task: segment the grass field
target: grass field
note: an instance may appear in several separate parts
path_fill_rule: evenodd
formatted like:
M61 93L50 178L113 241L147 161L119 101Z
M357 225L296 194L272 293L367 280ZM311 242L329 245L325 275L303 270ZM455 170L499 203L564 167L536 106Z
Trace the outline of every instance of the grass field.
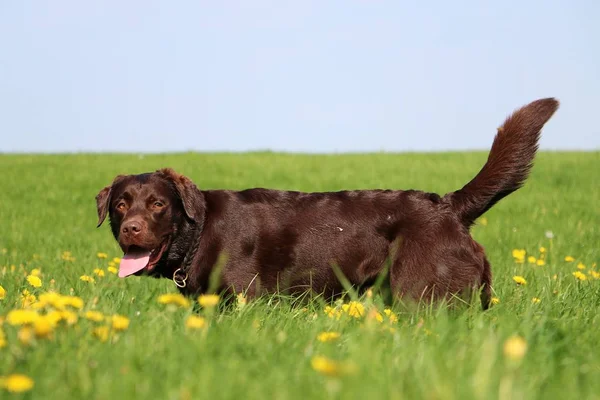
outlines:
M0 287L0 387L0 398L73 399L303 399L307 398L408 399L600 399L600 250L600 153L540 153L527 186L495 206L473 229L475 238L486 248L494 274L494 291L499 303L484 313L476 306L450 311L440 307L411 312L392 310L397 322L391 321L378 296L360 299L364 312L356 304L337 318L328 316L321 301L295 305L287 299L270 298L222 310L197 306L183 307L158 303L159 295L177 292L172 281L133 277L119 280L108 268L112 258L122 256L106 225L98 229L94 197L118 173L138 173L169 166L190 177L203 189L262 187L311 191L367 188L418 189L443 193L460 188L483 166L487 152L443 154L289 155L266 153L236 154L118 155L0 155ZM28 316L21 312L8 314L25 306L43 315L31 326L23 323ZM65 299L42 294L49 291L79 297L65 307ZM339 338L323 342L317 338L321 332L339 332ZM191 314L200 315L195 328L185 326ZM513 255L515 248L527 251L521 264ZM31 378L34 387L28 389L28 382L15 379L15 373ZM96 315L86 312L99 311L105 321L88 320ZM512 277L521 275L528 283L519 286ZM93 283L79 279L85 274L95 279ZM67 312L52 312L52 305Z

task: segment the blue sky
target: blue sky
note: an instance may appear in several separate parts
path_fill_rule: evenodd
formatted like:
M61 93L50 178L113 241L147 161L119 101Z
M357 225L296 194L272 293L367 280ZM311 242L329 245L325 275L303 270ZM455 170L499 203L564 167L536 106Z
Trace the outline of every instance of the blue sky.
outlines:
M133 152L278 150L294 152L419 151L489 149L496 128L513 109L539 97L554 96L561 99L562 107L545 129L541 144L542 149L600 149L600 128L595 119L600 110L600 1L440 1L418 2L382 1L148 1L0 1L0 152L48 152L107 151Z

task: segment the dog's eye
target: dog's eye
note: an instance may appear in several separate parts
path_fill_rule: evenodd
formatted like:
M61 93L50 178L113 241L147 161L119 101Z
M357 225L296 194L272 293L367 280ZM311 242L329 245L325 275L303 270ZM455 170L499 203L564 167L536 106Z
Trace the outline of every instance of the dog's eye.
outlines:
M126 206L125 202L120 202L116 207L117 209L122 211L123 210L124 210Z
M153 203L154 207L161 208L165 205L162 202L158 201L157 201Z

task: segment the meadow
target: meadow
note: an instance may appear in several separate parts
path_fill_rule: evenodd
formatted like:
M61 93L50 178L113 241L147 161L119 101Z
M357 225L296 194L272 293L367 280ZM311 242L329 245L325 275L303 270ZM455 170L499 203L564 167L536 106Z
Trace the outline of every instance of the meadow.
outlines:
M309 191L376 188L419 189L442 194L459 188L474 176L486 160L487 152L411 154L294 155L264 152L240 154L90 155L0 155L0 398L5 399L289 399L374 399L600 399L600 183L600 152L541 152L525 187L499 203L473 227L474 237L485 247L493 269L494 307L484 312L477 303L450 310L444 307L426 307L410 311L383 303L377 292L343 303L326 304L318 299L303 303L276 296L246 303L240 296L232 307L220 307L215 297L180 298L172 281L138 277L120 279L113 273L121 253L106 224L98 228L94 196L118 174L145 172L168 166L192 178L201 189L263 187Z

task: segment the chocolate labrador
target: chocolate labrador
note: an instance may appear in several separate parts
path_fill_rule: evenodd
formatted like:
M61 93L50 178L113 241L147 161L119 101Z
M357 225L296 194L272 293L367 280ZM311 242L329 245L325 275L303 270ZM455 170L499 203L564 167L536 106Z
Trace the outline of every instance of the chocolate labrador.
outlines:
M443 196L414 190L360 190L318 193L308 193L257 188L239 191L221 190L200 191L191 180L169 168L137 175L118 176L97 195L98 227L109 215L112 232L124 253L119 270L119 277L141 274L171 278L185 295L207 292L211 276L219 263L217 290L232 293L245 292L250 298L266 293L282 292L294 294L309 291L334 297L344 291L343 281L357 287L372 284L381 273L385 274L393 294L401 299L428 300L448 299L473 290L480 290L483 309L488 307L491 294L491 270L483 249L471 236L469 231L475 220L500 200L522 186L532 166L542 128L558 108L558 100L548 98L535 101L514 112L498 130L486 163L477 175L461 189Z

